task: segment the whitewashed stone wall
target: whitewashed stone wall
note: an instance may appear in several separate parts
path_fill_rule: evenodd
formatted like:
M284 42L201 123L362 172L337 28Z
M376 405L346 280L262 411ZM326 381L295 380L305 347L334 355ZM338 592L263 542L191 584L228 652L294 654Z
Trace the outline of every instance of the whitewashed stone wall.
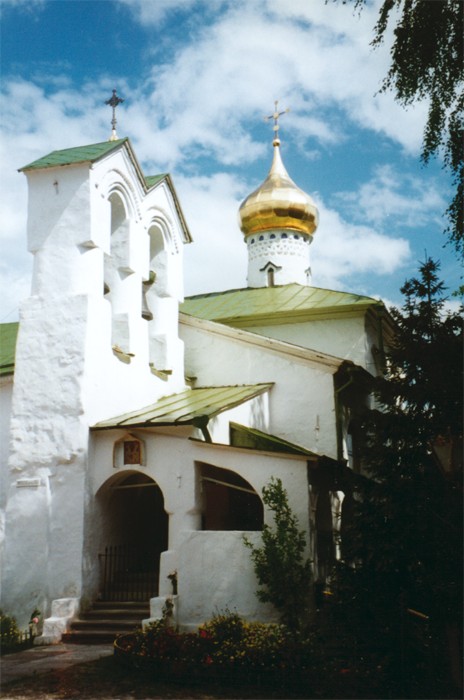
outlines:
M180 334L184 341L186 349L186 371L197 377L198 385L276 382L270 394L270 411L269 432L291 442L301 445L314 452L337 458L336 422L334 400L333 376L342 360L316 353L306 352L291 354L290 350L297 350L285 344L260 342L254 334L243 331L235 331L220 325L181 315Z
M28 221L28 246L34 257L31 295L21 307L11 414L10 449L6 480L9 485L5 515L6 540L3 555L2 605L24 626L35 606L48 616L54 599L79 598L82 594L84 518L88 505L89 454L89 426L97 421L156 401L157 397L184 389L183 346L177 334L177 308L182 296L182 246L186 240L171 191L165 182L145 194L137 169L124 147L91 166L84 164L28 172L29 190ZM160 294L164 302L156 307L156 329L141 317L142 282L155 267L166 270ZM163 350L162 373L156 375L150 370L152 337ZM111 261L115 283L111 302L104 293L105 273ZM124 329L120 347L115 349L115 329L120 323ZM150 234L158 233L158 245L151 260ZM154 258L162 256L162 265Z

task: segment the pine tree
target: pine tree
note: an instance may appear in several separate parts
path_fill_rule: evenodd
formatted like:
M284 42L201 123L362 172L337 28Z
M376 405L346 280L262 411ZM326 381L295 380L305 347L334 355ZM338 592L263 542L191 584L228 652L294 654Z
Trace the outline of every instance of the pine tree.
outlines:
M348 600L353 618L360 626L375 623L376 634L389 640L390 648L404 652L405 617L411 609L425 615L431 626L432 637L442 641L456 621L462 619L462 464L459 451L455 449L453 471L446 476L435 457L433 446L442 441L454 441L455 446L462 444L462 378L463 336L461 319L457 313L444 314L444 286L437 276L438 264L431 259L420 265L420 275L405 283L401 291L405 298L403 308L392 312L397 325L396 341L386 357L386 372L376 385L376 407L366 412L363 423L363 467L366 477L356 496L353 518L343 543L344 562L340 564L338 581Z

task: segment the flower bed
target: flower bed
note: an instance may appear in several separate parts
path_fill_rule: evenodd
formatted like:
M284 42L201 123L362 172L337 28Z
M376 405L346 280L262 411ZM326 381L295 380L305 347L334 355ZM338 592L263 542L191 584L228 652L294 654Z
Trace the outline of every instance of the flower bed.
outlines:
M217 615L203 625L194 633L181 633L170 627L162 620L153 624L145 631L121 636L115 641L114 648L115 657L131 667L154 672L159 677L192 682L196 680L220 679L234 682L275 683L301 680L302 675L308 675L309 641L297 641L283 625L244 622L237 614L226 613Z

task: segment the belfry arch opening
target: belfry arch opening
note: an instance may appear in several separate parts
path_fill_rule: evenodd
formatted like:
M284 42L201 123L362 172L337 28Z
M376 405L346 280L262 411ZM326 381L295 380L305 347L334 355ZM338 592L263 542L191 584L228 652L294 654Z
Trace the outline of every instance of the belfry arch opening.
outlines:
M99 555L100 581L99 595L102 600L146 600L158 594L159 570L160 554L168 548L168 516L164 508L164 498L161 490L154 480L141 472L127 471L110 479L100 490L97 495L100 508L101 525Z
M150 271L154 276L158 294L162 295L166 292L167 280L167 254L165 248L165 241L161 227L154 222L149 229L150 253L149 251L150 261L149 265Z
M130 348L127 302L124 285L125 279L130 272L129 263L129 248L130 222L123 199L118 192L113 192L108 199L110 210L110 253L104 255L104 295L111 305L112 322L111 337L112 346L117 347L127 352Z
M169 265L170 254L167 248L167 232L165 226L158 222L154 221L148 230L149 238L149 280L143 284L143 300L144 316L149 322L149 360L156 369L163 370L170 369L168 353L168 337L171 331L172 315L172 304L173 300L171 296L172 277Z

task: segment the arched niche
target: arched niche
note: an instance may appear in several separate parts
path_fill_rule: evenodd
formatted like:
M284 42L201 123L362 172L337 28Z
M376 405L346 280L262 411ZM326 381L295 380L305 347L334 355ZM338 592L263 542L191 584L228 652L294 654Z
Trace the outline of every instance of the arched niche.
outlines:
M132 466L144 466L146 463L146 455L145 442L139 438L132 434L128 433L128 434L116 441L113 448L113 464L114 468L120 468Z

